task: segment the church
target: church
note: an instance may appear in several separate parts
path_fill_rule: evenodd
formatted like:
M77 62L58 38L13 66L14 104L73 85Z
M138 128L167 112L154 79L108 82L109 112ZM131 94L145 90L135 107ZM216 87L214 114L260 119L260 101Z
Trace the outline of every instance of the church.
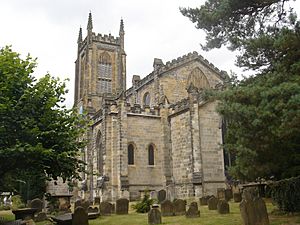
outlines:
M87 34L83 40L81 27L79 32L77 58L75 64L75 87L74 106L80 113L84 113L90 118L91 122L85 137L88 143L82 154L82 158L87 164L88 174L82 174L83 181L78 195L92 200L97 197L102 200L113 201L119 198L124 197L134 200L139 199L142 194L149 190L153 196L160 191L164 190L168 199L198 197L210 194L216 194L217 188L225 187L224 160L222 145L222 119L216 111L217 102L204 98L204 90L211 89L217 89L221 87L227 75L218 69L196 52L189 53L171 61L164 63L162 59L154 58L152 71L146 76L142 78L138 75L133 75L131 88L126 88L126 54L124 46L125 36L123 20L120 21L119 37L94 33L91 12L88 19Z

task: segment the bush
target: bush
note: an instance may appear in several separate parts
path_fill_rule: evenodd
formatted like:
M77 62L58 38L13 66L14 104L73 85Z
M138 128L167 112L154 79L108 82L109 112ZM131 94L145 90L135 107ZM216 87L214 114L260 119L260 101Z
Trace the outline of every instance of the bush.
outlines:
M276 202L280 210L287 212L300 212L300 176L292 178L281 180L274 183L270 185L271 195L272 199Z
M0 205L0 211L5 210L9 210L12 208L8 205Z
M12 208L13 210L21 208L24 208L25 206L25 204L23 203L20 195L14 195L16 196L12 196Z
M141 202L139 202L131 207L137 211L135 212L141 213L145 213L149 212L152 204L156 202L156 200L152 199L150 199L150 195L147 193L146 192Z

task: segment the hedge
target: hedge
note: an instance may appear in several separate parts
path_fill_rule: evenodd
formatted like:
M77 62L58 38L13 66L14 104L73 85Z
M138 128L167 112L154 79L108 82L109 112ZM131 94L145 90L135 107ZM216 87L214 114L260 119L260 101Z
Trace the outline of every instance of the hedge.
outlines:
M270 190L272 199L276 202L280 210L287 212L300 212L300 176L296 177L295 177L278 181L271 184L270 186Z

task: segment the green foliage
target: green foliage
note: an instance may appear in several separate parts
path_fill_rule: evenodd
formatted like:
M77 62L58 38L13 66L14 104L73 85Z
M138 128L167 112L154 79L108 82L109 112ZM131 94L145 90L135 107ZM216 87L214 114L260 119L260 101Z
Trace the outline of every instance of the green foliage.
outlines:
M259 177L268 178L272 176L279 179L295 176L300 174L300 91L300 50L300 24L294 11L285 6L286 0L262 1L214 0L208 0L199 9L181 8L181 12L197 24L197 28L204 30L207 35L205 49L219 48L223 45L228 45L233 50L240 50L241 54L237 58L237 65L246 69L259 71L254 75L240 81L233 79L225 85L225 90L221 93L212 93L213 97L219 101L218 111L223 116L226 129L224 148L235 157L235 164L230 168L230 173L236 178L244 180L254 180Z
M23 208L25 207L25 205L23 201L22 200L21 196L19 195L14 195L16 196L12 196L12 210Z
M17 181L19 180L25 182L34 183L34 178L37 178L39 185L39 190L43 189L46 180L61 177L65 180L71 180L74 178L79 178L79 172L83 170L84 163L78 157L84 144L79 138L84 131L86 121L73 110L69 110L62 106L64 101L64 96L66 93L65 84L58 79L52 77L48 74L37 81L33 78L32 74L36 65L36 61L29 56L24 60L20 58L19 54L12 51L10 47L5 47L0 50L0 162L0 189L7 190L19 191L20 185ZM32 193L33 196L39 193Z
M132 204L132 208L136 210L136 212L141 213L146 213L150 211L151 207L151 205L155 203L155 199L150 199L150 197L149 193L145 193L144 197L143 197L142 201L139 202L133 205Z
M300 183L300 176L292 178L281 180L274 183L270 185L272 199L277 203L280 210L287 212L300 212L300 189L299 191Z

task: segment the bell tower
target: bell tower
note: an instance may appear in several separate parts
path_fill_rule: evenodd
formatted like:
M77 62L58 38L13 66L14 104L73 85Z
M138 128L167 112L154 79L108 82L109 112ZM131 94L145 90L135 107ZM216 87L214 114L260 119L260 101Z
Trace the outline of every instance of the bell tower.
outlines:
M77 57L75 64L75 86L74 105L80 112L85 111L91 114L97 112L100 108L104 98L113 98L122 92L126 90L126 55L124 47L124 36L125 36L123 20L121 18L119 33L119 37L115 37L110 34L108 35L97 34L93 32L93 23L91 11L89 14L87 28L87 35L83 40L82 35L82 28L79 29Z

